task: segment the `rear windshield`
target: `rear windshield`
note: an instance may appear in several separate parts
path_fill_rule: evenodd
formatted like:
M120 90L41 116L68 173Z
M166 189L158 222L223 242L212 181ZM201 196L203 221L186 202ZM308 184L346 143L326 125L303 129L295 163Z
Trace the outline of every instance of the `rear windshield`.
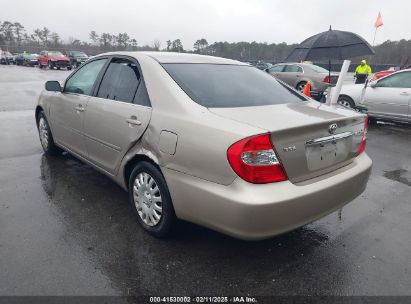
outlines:
M203 106L211 108L220 107L245 107L270 105L300 102L305 99L291 89L282 84L267 73L259 70L252 66L232 65L204 64L171 63L162 65L165 69L176 82L186 93L192 100Z
M316 65L308 65L311 69L319 73L328 73L330 72L326 69Z

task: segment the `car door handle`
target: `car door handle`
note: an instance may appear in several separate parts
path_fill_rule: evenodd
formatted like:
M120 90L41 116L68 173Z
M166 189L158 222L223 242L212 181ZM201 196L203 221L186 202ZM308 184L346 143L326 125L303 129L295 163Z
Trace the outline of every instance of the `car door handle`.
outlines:
M133 116L126 120L127 123L134 125L140 125L143 123L136 118L138 117Z
M81 105L79 105L75 107L75 110L79 112L84 112L85 110L85 108Z
M401 92L400 95L403 96L408 96L411 94L407 92Z

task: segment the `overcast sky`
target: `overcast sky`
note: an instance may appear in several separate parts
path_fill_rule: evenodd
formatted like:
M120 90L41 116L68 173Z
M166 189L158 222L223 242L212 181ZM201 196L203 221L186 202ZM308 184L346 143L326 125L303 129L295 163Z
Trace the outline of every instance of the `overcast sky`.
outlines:
M298 43L310 36L328 29L330 24L334 29L352 31L358 33L371 43L374 35L373 24L380 10L385 24L378 31L376 40L377 44L386 40L411 39L410 26L411 0L311 0L307 1L295 0L143 0L97 0L93 1L77 0L43 0L39 1L29 0L21 0L11 5L12 1L0 10L0 21L8 20L22 23L29 32L36 28L45 26L59 33L62 38L66 40L71 36L83 40L88 40L90 31L117 33L126 32L133 38L137 39L139 45L151 44L156 39L161 41L163 48L166 40L181 39L185 49L192 49L195 41L200 38L206 38L210 44L216 41L252 41L272 43Z

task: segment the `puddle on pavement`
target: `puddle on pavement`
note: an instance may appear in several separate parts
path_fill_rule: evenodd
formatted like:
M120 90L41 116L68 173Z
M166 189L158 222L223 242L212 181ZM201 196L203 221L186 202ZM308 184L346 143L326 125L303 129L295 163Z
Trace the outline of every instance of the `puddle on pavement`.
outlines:
M406 176L408 172L408 170L402 169L396 169L398 170L389 171L385 171L384 176L389 179L392 180L399 182L406 185L411 186L411 182L409 178Z

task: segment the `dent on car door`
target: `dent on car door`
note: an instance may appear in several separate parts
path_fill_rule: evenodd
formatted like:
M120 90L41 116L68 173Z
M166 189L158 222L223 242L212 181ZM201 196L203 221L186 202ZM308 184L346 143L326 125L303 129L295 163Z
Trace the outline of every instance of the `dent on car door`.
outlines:
M108 59L99 59L91 62L74 73L66 82L62 93L52 93L57 94L50 106L50 116L52 123L53 133L55 141L69 150L83 156L86 156L86 151L83 133L83 124L84 116L87 106L88 100L92 92L96 80L107 60Z
M375 116L383 118L385 117L405 121L409 118L409 108L411 93L411 72L401 72L389 76L380 80L373 86L367 88L365 98L366 105L371 116Z
M127 151L136 144L143 134L147 127L151 116L151 109L146 89L137 63L131 60L123 58L113 58L104 74L98 89L96 89L95 96L90 98L85 116L84 126L86 146L90 160L102 169L111 174L115 174L117 171L122 159Z

